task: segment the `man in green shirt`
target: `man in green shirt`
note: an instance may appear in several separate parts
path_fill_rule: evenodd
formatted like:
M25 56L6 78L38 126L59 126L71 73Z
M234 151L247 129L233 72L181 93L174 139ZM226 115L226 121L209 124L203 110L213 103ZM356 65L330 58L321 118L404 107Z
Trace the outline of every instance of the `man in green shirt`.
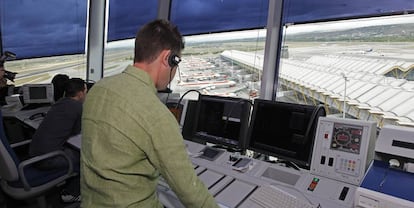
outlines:
M164 90L175 75L184 43L182 37L177 28L164 20L155 20L145 25L138 31L135 42L135 51L134 64L127 67L123 73L102 79L91 89L86 98L82 120L81 182L82 207L163 207L157 198L156 188L160 175L165 179L183 204L187 207L218 207L214 199L196 175L187 154L176 119L157 97L157 90Z

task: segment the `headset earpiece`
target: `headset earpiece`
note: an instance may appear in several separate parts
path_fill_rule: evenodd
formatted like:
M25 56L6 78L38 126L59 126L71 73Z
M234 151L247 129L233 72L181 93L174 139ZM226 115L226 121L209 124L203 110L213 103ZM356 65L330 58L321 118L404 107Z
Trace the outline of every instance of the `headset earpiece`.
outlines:
M170 54L170 56L168 58L168 63L171 68L178 66L178 65L181 61L181 59L178 55L174 54Z

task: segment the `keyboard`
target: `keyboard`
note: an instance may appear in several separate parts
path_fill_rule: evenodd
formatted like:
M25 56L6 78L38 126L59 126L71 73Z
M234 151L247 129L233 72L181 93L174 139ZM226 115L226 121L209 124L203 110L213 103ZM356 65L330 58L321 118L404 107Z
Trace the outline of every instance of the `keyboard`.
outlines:
M260 206L267 208L315 208L317 207L313 205L306 201L299 199L296 197L276 187L270 186L262 186L255 190L255 191L249 198L251 201Z
M25 105L23 108L21 108L22 111L26 110L30 110L43 107L47 106L51 106L51 103L33 103Z

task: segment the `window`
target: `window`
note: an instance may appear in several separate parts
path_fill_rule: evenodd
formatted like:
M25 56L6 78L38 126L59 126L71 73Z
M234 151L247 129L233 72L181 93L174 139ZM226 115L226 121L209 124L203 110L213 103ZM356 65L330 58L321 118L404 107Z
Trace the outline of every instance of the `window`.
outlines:
M86 59L84 54L85 50L86 25L87 7L87 1L79 0L64 1L44 0L33 1L25 0L5 0L0 2L0 21L3 51L10 51L16 54L18 60L5 62L6 70L18 73L14 84L17 86L28 83L49 83L54 75L61 73L67 74L71 77L76 77L85 78L86 74ZM45 58L35 58L37 57L47 57Z
M0 4L0 20L3 51L10 51L16 54L18 59L40 57L70 54L75 54L84 53L85 49L86 26L87 6L87 2L82 0L61 1L47 0L38 0L34 1L28 0L3 0Z
M176 24L185 36L186 45L182 55L182 61L179 66L179 70L171 84L171 88L173 92L182 94L187 91L193 89L197 90L204 94L248 98L257 97L260 90L260 77L266 32L263 28L266 26L268 9L269 4L268 0L214 1L173 0L171 8L171 21ZM249 58L253 63L245 64L245 52L251 53L257 55Z
M86 57L83 53L78 55L69 55L39 58L28 59L5 62L5 66L6 70L18 73L13 83L8 80L8 84L12 84L16 86L20 86L24 84L51 83L52 78L57 74L65 74L71 77L76 77L84 79L86 78Z
M105 77L120 73L129 65L133 64L134 52L134 39L139 28L146 23L154 19L156 19L157 15L158 1L138 1L132 0L122 1L110 0L109 5L108 36L108 41L109 41L105 47L104 58L104 70L103 74Z
M324 104L328 110L328 114L334 114L366 120L374 120L381 126L386 124L414 126L414 83L413 79L414 49L414 32L413 27L414 15L396 15L391 16L356 19L309 24L295 25L289 25L284 28L284 39L280 66L278 94L277 100L288 102L311 104Z

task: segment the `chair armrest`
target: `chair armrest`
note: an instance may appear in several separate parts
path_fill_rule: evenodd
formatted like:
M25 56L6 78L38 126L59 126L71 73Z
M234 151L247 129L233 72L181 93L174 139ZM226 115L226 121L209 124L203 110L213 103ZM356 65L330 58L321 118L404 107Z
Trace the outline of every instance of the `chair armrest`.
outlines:
M67 154L63 151L61 150L57 150L52 152L51 152L31 158L21 162L19 165L18 169L19 175L23 184L25 190L27 190L27 191L31 189L31 187L28 182L25 174L24 169L27 166L29 166L38 162L46 159L51 158L58 156L62 156L67 160L69 165L67 175L69 175L73 173L73 164L71 160Z
M27 139L29 140L26 140L19 142L11 144L10 143L11 148L19 147L25 145L30 144L32 140L31 139Z

